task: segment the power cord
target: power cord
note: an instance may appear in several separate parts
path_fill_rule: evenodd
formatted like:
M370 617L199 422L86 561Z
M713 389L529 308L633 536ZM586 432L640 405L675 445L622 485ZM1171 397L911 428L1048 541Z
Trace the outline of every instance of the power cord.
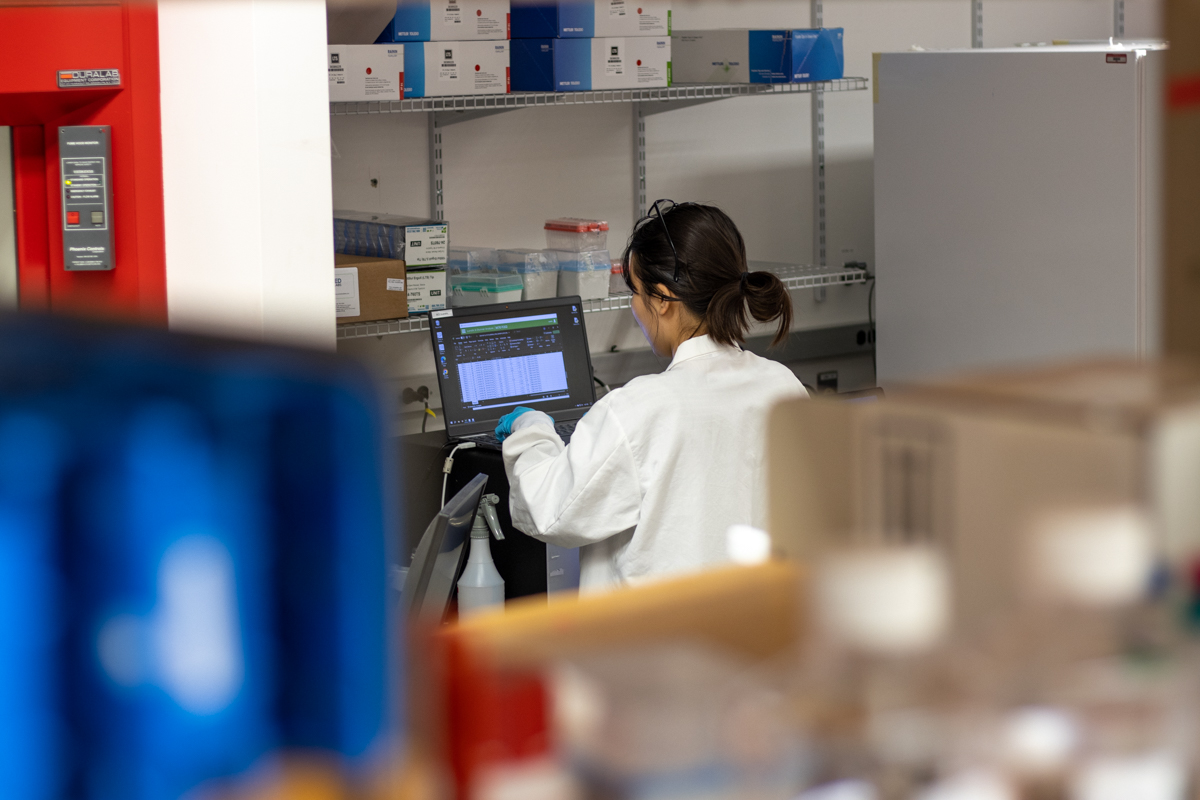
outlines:
M436 414L430 407L428 402L430 395L430 391L427 386L421 385L415 390L408 387L404 388L401 398L402 402L406 405L411 403L422 402L424 406L422 416L421 432L425 433L428 420L431 416L436 419Z
M446 502L446 493L448 482L448 478L453 468L455 453L461 449L474 449L477 445L473 442L463 442L457 444L452 448L443 465L443 480L440 505L439 509L444 507Z
M867 343L871 344L872 366L872 381L878 386L877 368L876 339L874 312L874 296L876 285L876 277L870 270L866 262L845 262L844 269L862 269L867 273L864 280L870 283L868 298L868 336Z
M608 384L607 384L601 379L593 374L593 379L595 383L601 387L604 391L605 395L612 391Z
M869 325L868 340L871 345L872 365L873 374L872 377L873 383L878 387L876 338L873 305L873 301L876 285L876 280L874 274L868 273L867 279L871 282L868 299L868 309Z

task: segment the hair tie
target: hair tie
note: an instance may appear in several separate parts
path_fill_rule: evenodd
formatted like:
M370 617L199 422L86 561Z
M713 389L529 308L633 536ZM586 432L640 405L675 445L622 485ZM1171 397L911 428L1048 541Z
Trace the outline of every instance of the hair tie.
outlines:
M744 271L746 272L741 273L739 280L739 288L741 293L745 294L747 290L747 286L750 273L749 271Z

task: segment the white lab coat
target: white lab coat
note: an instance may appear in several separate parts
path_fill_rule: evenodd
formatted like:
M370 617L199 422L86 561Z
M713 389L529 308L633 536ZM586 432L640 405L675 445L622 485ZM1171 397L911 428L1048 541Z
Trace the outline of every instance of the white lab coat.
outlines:
M701 336L682 342L666 372L637 378L601 398L578 423L569 446L564 445L546 414L531 411L517 418L512 435L503 444L503 456L510 487L510 509L514 526L536 538L562 547L581 547L581 591L589 592L702 569L727 562L726 531L734 523L766 527L765 430L767 412L776 401L807 394L798 379L783 365Z

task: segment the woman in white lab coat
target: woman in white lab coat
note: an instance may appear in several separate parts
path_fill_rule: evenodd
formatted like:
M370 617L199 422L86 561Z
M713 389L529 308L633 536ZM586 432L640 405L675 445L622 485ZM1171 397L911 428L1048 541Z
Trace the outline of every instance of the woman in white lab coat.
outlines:
M510 509L514 525L539 540L581 550L581 591L593 591L711 567L727 562L726 531L733 524L765 525L765 425L768 409L779 400L806 395L803 386L787 367L741 349L749 324L748 314L761 322L779 320L776 345L788 335L792 317L791 297L779 278L768 272L748 272L744 241L730 217L711 205L659 201L634 229L622 259L625 280L631 291L634 316L656 355L673 359L663 373L639 377L603 396L578 423L569 445L564 444L546 413L520 408L505 417L497 429L511 490Z

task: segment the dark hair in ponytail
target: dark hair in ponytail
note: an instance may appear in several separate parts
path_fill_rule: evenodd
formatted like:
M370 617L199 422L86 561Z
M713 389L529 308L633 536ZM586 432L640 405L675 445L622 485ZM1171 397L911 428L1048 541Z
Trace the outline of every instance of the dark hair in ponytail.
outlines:
M669 205L669 201L659 201L656 206L666 207L659 213L653 212L636 225L622 257L623 276L630 290L635 291L630 270L635 271L645 294L666 299L656 287L660 284L670 289L684 306L702 320L710 337L720 343L732 345L743 342L750 324L746 311L758 322L781 321L772 345L782 344L790 331L793 313L790 294L780 279L770 272L749 272L743 238L731 219L715 206L696 203ZM674 279L678 262L678 282Z

